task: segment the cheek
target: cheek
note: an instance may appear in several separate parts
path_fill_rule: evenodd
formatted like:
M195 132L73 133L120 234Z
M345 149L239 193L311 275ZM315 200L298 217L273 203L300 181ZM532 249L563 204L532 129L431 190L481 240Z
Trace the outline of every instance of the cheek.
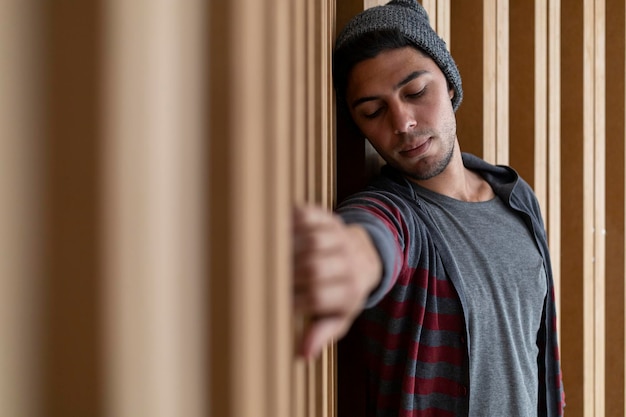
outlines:
M357 125L364 136L373 142L381 143L387 142L388 134L388 129L386 129L383 120L375 122L360 123L362 125Z
M356 119L354 115L352 115L352 119L355 125L360 131L362 133L367 137L375 132L376 128L376 123L372 120L365 120L361 118Z

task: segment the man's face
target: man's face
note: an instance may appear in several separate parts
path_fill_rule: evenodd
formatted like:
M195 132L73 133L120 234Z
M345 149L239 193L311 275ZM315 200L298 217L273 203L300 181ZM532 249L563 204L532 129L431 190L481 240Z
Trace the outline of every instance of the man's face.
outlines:
M355 123L387 163L402 171L411 178L418 180L430 179L444 171L451 159L456 141L456 123L451 101L453 90L449 89L444 75L432 59L412 47L386 50L375 57L358 63L352 70L349 77L346 97L350 112Z

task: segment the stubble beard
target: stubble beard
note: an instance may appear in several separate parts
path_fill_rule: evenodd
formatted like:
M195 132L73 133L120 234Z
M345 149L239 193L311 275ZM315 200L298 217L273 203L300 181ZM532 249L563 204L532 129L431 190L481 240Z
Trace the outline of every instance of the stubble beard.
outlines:
M405 175L415 180L422 181L431 179L442 173L448 166L454 154L454 139L449 137L450 144L443 155L436 160L431 162L427 159L418 161L418 165L412 170L405 172Z

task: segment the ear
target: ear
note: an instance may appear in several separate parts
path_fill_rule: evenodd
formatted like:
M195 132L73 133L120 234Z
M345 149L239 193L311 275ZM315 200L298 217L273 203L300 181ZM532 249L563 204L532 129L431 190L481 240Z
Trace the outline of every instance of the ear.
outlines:
M451 100L454 97L455 93L453 88L449 88L449 96Z

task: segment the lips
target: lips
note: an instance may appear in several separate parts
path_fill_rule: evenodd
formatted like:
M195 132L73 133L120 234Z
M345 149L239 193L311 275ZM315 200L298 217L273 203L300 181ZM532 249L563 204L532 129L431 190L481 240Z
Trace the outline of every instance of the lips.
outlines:
M405 157L414 157L419 156L427 152L432 142L432 138L428 138L428 139L420 144L398 152Z

